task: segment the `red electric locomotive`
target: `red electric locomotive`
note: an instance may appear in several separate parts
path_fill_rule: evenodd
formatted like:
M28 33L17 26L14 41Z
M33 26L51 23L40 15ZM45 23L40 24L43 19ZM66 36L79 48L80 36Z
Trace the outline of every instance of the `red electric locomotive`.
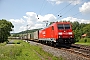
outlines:
M51 26L44 28L46 29L39 30L39 41L42 41L46 43L49 42L53 44L71 44L75 42L74 37L74 35L72 29L72 24L71 26L70 22L56 22L50 25Z

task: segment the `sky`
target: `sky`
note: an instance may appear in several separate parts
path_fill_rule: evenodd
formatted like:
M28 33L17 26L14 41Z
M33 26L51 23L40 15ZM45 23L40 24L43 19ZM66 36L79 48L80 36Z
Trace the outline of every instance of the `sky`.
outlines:
M90 0L0 0L0 20L2 19L6 19L8 21L13 22L11 23L15 26L14 27L12 32L16 33L27 30L28 28L28 30L40 28L44 28L46 23L44 22L47 21L48 21L48 23L52 22L61 21L72 21L70 22L78 21L80 23L90 23Z

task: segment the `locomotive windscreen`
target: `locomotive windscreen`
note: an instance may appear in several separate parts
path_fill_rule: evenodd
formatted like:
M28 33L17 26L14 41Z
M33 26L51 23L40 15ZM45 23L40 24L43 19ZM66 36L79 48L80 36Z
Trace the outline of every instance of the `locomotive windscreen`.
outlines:
M70 25L68 24L64 24L65 29L70 29Z
M58 24L58 29L64 29L63 24Z
M58 24L58 29L70 29L70 25L68 24Z

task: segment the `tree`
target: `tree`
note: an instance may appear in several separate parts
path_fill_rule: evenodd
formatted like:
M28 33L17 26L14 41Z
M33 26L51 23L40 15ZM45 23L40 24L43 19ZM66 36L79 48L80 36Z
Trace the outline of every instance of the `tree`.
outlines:
M72 24L72 28L74 32L76 41L79 41L81 37L82 34L86 33L86 31L83 31L86 29L82 29L88 25L89 24L81 23L80 23L76 21L72 23L71 21Z
M90 37L90 24L86 24L88 25L83 28L83 32L87 34L87 37Z
M55 22L50 22L49 26L50 25L54 23Z
M79 30L79 26L80 26L79 22L76 21L72 23L72 29L74 30L78 29L76 30Z
M0 42L3 42L8 40L8 36L10 36L10 30L11 32L13 27L14 28L13 24L10 22L4 19L0 20Z
M90 24L89 24L83 28L83 32L86 33L90 32Z
M87 35L88 38L90 38L90 32L88 32Z
M13 37L19 37L19 34L13 34Z

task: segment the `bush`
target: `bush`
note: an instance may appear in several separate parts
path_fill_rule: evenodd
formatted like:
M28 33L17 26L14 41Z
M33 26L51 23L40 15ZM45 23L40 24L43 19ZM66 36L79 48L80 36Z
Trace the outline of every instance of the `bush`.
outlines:
M20 42L20 41L16 43L18 44L22 43Z
M87 39L84 39L85 44L87 41Z

